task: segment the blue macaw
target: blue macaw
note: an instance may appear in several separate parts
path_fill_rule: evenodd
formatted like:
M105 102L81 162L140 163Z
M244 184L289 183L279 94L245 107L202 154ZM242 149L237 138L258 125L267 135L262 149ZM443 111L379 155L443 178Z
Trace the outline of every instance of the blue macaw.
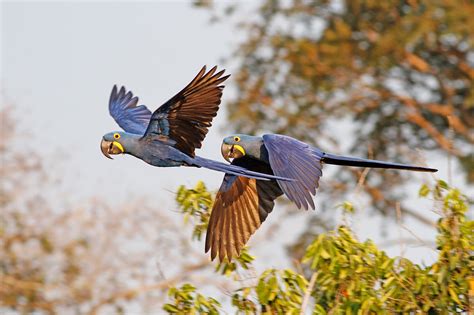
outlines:
M104 135L101 144L101 151L106 157L111 158L110 154L130 154L154 166L161 167L170 167L185 166L202 167L236 176L246 176L261 180L278 179L284 181L284 178L258 173L235 165L231 165L195 156L195 149L201 147L201 143L207 133L213 119L218 111L223 88L222 84L230 75L223 76L224 70L216 73L216 66L206 73L205 65L193 80L181 91L161 106L152 114L145 105L138 105L138 97L134 96L123 87L119 91L115 85L111 93L109 104L109 112L124 132L120 131L111 132Z
M436 169L424 167L342 156L326 153L301 141L284 135L266 134L261 137L239 134L224 138L221 148L222 155L228 161L232 159L232 165L238 166L261 173L295 179L294 181L287 181L273 180L265 182L248 178L242 178L227 174L216 196L208 226L205 245L205 252L211 251L211 260L219 254L219 260L223 261L226 257L229 261L234 257L238 256L250 237L260 226L273 209L275 199L284 194L299 208L315 208L313 198L319 185L323 164L327 164L390 169L398 169L425 172L436 172Z

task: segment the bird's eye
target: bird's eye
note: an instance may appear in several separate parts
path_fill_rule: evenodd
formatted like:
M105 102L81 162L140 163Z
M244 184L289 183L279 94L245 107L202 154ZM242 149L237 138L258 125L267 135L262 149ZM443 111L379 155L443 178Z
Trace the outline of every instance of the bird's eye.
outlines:
M239 142L240 141L240 137L236 136L235 135L234 140L235 142Z
M120 134L116 133L112 136L116 139L120 139Z

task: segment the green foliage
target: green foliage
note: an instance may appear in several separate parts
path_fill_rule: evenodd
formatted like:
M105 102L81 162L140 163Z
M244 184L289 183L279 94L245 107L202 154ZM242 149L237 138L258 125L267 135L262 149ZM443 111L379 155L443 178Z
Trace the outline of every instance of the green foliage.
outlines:
M380 280L388 277L388 272L393 266L394 262L383 252L378 250L371 241L361 243L356 240L348 228L341 226L336 234L321 235L309 246L303 261L309 264L311 269L316 271L316 280L317 286L312 294L316 303L325 309L339 308L345 310L357 311L362 305L371 306L368 310L379 311L381 308L372 308L373 299L377 299L376 285L381 285Z
M281 313L293 313L297 314L303 300L307 285L306 279L301 275L291 270L287 269L280 271L271 269L266 271L261 275L256 288L259 303L262 305L262 309L266 311Z
M193 239L201 240L201 238L208 225L213 202L213 198L202 181L198 181L195 187L190 189L182 185L178 189L176 200L181 212L184 214L184 220L186 224L190 218L194 218L195 223L193 231ZM229 276L240 266L242 269L247 270L254 259L254 257L248 253L247 247L244 247L241 252L240 256L231 262L225 261L216 265L216 272Z
M208 298L196 292L196 288L189 284L185 284L178 288L172 287L168 292L168 296L173 299L172 303L168 303L163 306L163 310L170 314L219 314L220 303L216 300L212 298Z
M467 311L468 307L469 278L474 283L473 273L474 267L473 253L474 249L474 221L467 219L468 200L458 189L450 188L446 182L439 180L434 187L423 185L420 189L420 196L434 200L442 215L437 224L438 234L437 238L438 260L430 266L418 265L405 258L391 257L376 247L372 241L360 242L347 226L341 226L335 231L319 235L308 247L298 270L307 270L307 274L288 269L282 270L268 269L261 274L254 285L241 287L235 291L232 297L232 305L237 311L248 314L259 312L271 314L299 314L305 307L314 306L313 314L333 313L338 314L382 314L419 312L430 313L451 313ZM343 203L344 208L352 209L351 203ZM188 297L186 301L191 305L195 299ZM218 266L217 271L225 274L234 271L225 272ZM248 260L247 267L252 263Z
M240 311L246 314L253 314L257 313L257 305L256 303L252 301L252 288L246 287L244 287L239 289L233 294L232 299L232 305Z
M215 270L217 272L219 272L224 275L229 276L238 269L238 265L239 266L244 270L248 270L255 257L251 255L250 254L247 247L244 247L241 252L240 256L236 258L232 261L231 262L225 261L217 264Z
M351 202L347 201L346 201L339 205L339 207L346 213L353 213L355 212L355 208L353 204Z
M308 285L308 283L304 276L297 273L289 269L281 270L269 269L262 273L259 278L256 287L246 287L238 289L234 294L232 298L232 303L239 311L247 313L255 313L256 309L261 309L263 313L275 314L299 314ZM251 297L252 293L256 295L256 301Z
M188 189L182 185L178 188L176 199L181 211L184 215L184 220L186 224L190 218L195 218L198 222L194 224L193 239L201 240L202 234L207 228L210 216L210 210L212 205L213 199L211 195L202 181L199 181L193 189Z

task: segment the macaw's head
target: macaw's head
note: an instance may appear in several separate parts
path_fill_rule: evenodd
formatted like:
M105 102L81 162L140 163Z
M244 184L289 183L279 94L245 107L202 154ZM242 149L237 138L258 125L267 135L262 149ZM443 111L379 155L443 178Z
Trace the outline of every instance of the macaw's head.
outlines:
M261 137L252 136L241 134L238 134L224 138L221 147L221 151L222 155L226 161L231 162L231 159L235 159L247 156L259 159L263 142Z
M114 155L125 153L125 147L124 143L128 135L124 132L115 131L117 132L111 132L104 135L101 144L101 151L107 158L112 159L111 154Z

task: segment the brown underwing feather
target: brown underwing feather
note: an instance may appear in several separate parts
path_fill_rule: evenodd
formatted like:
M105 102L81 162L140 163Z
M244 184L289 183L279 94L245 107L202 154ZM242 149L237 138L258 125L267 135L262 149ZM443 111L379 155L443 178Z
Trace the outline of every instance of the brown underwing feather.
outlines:
M232 221L231 219L232 236L231 237L232 241L233 239L232 248L232 256L239 256L239 247L238 245L240 241L239 233L237 225L237 214ZM236 212L239 210L237 209L236 208L237 211Z
M260 226L274 207L274 201L278 196L282 195L282 191L276 181L261 181L244 177L239 177L226 174L220 189L215 199L207 231L205 249L207 253L211 249L211 260L218 256L221 262L226 259L230 262L233 257L237 257L252 235ZM274 174L268 164L246 157L234 160L232 164L247 168L247 169L267 174Z
M229 223L229 216L224 215L222 219L223 219L223 221L220 229L221 233L218 239L219 245L219 260L222 261L224 260L225 256L224 256L227 251L226 244L226 239L227 235L225 234L229 231L228 230L226 225L228 221Z
M215 74L217 67L213 67L207 74L205 65L193 80L182 90L161 106L153 113L144 136L156 135L167 136L177 142L175 147L181 151L189 155L194 157L194 152L196 148L200 148L209 128L212 124L212 120L216 115L221 101L222 91L225 86L219 85L229 77L229 75L222 77L225 69Z
M250 234L250 231L246 224L244 212L246 211L242 207L238 207L234 210L236 211L235 220L239 229L238 242L236 243L238 248L239 256L240 254L241 248L243 247L246 241L246 239L245 235Z

